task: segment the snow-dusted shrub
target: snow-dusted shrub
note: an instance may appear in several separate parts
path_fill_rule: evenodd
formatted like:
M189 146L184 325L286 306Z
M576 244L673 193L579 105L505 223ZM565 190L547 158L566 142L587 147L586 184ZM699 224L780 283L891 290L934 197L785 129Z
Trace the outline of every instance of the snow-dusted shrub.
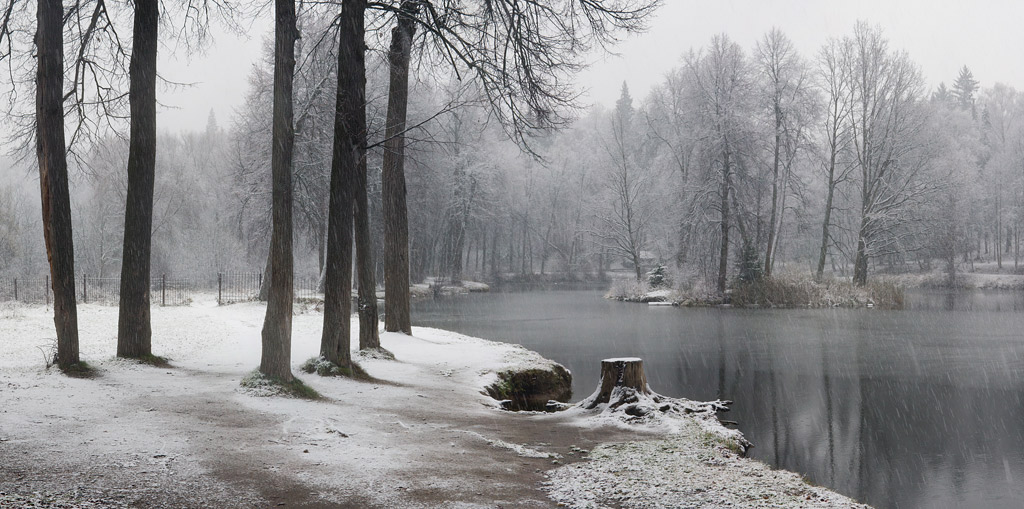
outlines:
M611 287L605 297L611 299L623 301L638 301L642 296L650 291L648 284L643 281L638 281L632 278L620 278L612 281Z

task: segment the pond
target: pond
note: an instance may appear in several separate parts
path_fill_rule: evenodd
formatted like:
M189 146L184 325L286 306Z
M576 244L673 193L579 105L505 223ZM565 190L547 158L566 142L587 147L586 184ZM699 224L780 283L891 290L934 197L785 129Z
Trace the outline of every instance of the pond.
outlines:
M574 401L588 396L597 386L601 358L624 356L642 356L651 388L661 394L700 400L721 398L735 401L725 418L738 422L738 427L755 446L749 456L803 474L810 480L880 508L949 507L1019 508L1024 506L1024 296L1010 292L911 293L905 311L861 309L791 310L689 309L614 302L594 290L493 293L414 302L413 324L448 329L474 336L521 344L567 366L573 373Z

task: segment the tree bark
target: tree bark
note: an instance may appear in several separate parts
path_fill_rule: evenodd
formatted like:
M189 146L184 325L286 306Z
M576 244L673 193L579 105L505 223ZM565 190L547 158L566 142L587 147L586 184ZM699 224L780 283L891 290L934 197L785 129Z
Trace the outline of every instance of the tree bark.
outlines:
M271 275L273 256L273 251L268 249L268 254L260 286L258 291L257 300L261 302L266 302L269 298L271 279Z
M74 272L74 256L70 199L68 185L63 103L63 9L61 0L37 0L37 50L36 129L37 157L39 165L43 229L54 299L54 320L57 338L57 365L65 372L80 362Z
M136 358L151 355L150 286L153 203L156 155L156 87L159 10L158 0L135 0L132 56L130 64L130 83L129 98L131 114L127 188L119 312L117 356Z
M867 230L867 218L866 216L861 219L861 225L858 231L858 240L854 263L854 268L853 283L858 286L863 286L867 285L868 269L867 238L866 228Z
M720 227L721 231L721 241L719 261L719 270L717 282L717 291L723 295L726 289L727 278L729 243L729 195L731 187L731 178L730 155L728 145L728 140L726 139L722 155L723 157L723 173L720 193L721 197L720 209L721 221Z
M370 231L369 207L367 192L367 169L364 150L358 165L357 181L355 187L355 206L354 210L356 251L356 270L358 278L358 311L360 323L359 332L359 349L381 348L378 330L378 314L376 294L376 276L372 253L372 245L373 241ZM364 120L363 139L365 148L365 122Z
M601 360L601 385L597 394L588 399L587 406L593 408L600 404L609 403L614 389L618 387L630 388L642 394L651 394L643 368L643 364L641 358L612 358Z
M353 217L356 196L355 189L365 148L365 62L364 23L365 0L345 0L339 20L338 78L330 194L324 320L321 344L321 356L343 368L351 368L350 335Z
M826 201L822 226L822 237L815 277L816 281L821 281L823 277L829 242L831 240L830 233L830 226L835 187L835 153L833 152L830 157Z
M777 220L778 210L777 212L778 198L780 154L782 119L782 114L781 109L777 102L778 97L774 106L775 122L775 129L773 159L772 199L770 213L768 235L764 266L764 277L771 277L773 260Z
M293 285L292 216L293 191L292 186L292 160L294 144L293 107L293 81L295 62L295 44L298 37L294 0L275 0L276 23L275 28L275 60L272 145L272 207L271 268L269 293L266 315L262 333L262 353L260 372L287 382L292 379L291 366L291 330L294 289Z
M408 95L408 82L412 40L415 29L415 18L419 8L419 1L404 0L402 4L402 15L398 16L397 24L392 31L392 39L388 57L390 66L389 93L382 172L382 193L384 220L385 331L411 333L411 321L410 317L408 217L404 168L404 153Z
M367 186L368 182L366 156L367 137L365 107L365 33L364 20L365 0L351 3L345 2L346 10L350 5L358 12L359 20L353 19L351 36L353 45L352 58L347 69L352 86L352 92L359 105L359 111L353 110L355 132L359 138L356 145L358 162L356 175L354 209L356 252L356 264L358 283L359 349L379 348L378 317L376 294L376 277L372 253L373 240L370 231L370 217Z

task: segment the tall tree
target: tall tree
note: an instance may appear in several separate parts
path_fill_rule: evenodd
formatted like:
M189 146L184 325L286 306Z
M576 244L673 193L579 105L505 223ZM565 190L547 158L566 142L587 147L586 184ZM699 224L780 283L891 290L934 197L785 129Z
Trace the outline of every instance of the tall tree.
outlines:
M725 293L729 258L729 236L732 223L731 212L733 181L739 148L745 141L746 131L744 124L749 106L749 72L742 50L725 35L716 35L706 53L692 53L686 57L686 63L694 88L699 114L708 133L708 152L713 154L716 180L719 221L718 271L716 288L719 293Z
M819 86L825 91L826 103L823 126L825 134L825 160L823 164L826 180L826 195L822 226L822 234L815 275L818 280L822 279L829 248L833 243L831 231L836 189L848 179L853 166L844 164L840 157L847 149L850 142L848 120L852 103L851 93L852 77L848 75L851 46L847 40L832 39L821 49L818 59Z
M338 21L338 62L335 123L330 190L324 319L321 343L321 356L344 369L351 369L350 335L352 246L353 212L360 164L364 164L366 132L365 103L365 0L345 0Z
M801 141L804 126L800 124L804 117L799 114L799 109L807 107L812 101L808 94L808 84L806 67L790 41L779 29L775 28L768 32L756 46L757 58L766 100L764 106L768 110L769 122L772 127L771 184L771 198L767 242L764 258L764 275L771 277L775 259L775 250L781 230L789 172Z
M888 250L899 240L893 231L903 222L909 205L927 191L927 182L920 178L924 160L914 154L921 137L923 118L915 108L922 92L923 82L920 72L905 53L891 53L881 31L862 22L856 25L851 41L854 56L851 60L854 107L849 118L860 182L860 214L857 235L853 282L859 285L866 285L870 259Z
M1021 120L1024 102L1019 92L1004 84L998 83L984 91L982 98L984 110L984 121L982 126L986 150L983 167L984 184L989 187L987 213L991 217L987 228L995 241L993 247L997 268L1002 269L1004 256L1009 250L1004 242L1010 235L1006 233L1015 222L1004 217L1015 203L1007 203L1009 194L1016 201L1016 186L1019 169L1022 165L1021 156L1020 134L1022 130Z
M389 90L382 172L382 190L384 225L385 331L411 334L409 276L408 212L406 206L406 182L404 170L405 135L409 87L409 70L412 51L412 41L416 26L415 22L420 6L419 0L403 0L396 24L392 31L392 39L387 57L389 65Z
M975 105L975 96L979 87L979 82L974 78L973 74L965 64L960 70L958 76L953 84L952 94L960 108L971 111L972 116L976 116Z
M359 332L359 346L360 350L380 348L378 325L379 320L376 293L376 268L374 264L372 251L373 243L370 228L370 216L367 183L367 164L365 156L366 139L364 118L363 142L354 185L354 205L356 268L358 282L357 309L360 323Z
M607 186L612 195L612 204L610 213L600 218L603 228L599 234L607 243L607 248L613 252L626 258L633 265L636 281L643 281L642 254L652 212L640 202L649 195L650 182L649 175L643 173L636 163L634 154L638 140L633 128L634 110L628 88L624 81L611 122L612 141L607 146L611 170L607 176Z
M127 190L122 258L117 355L121 357L144 357L152 354L150 312L150 280L153 208L156 156L156 88L159 11L159 0L135 0L133 46L130 67L130 83L129 98L131 114Z
M646 21L659 4L661 0L562 0L555 2L522 2L511 0L460 2L448 0L436 3L419 0L403 0L399 8L382 3L374 3L372 8L395 11L400 22L404 19L423 26L440 59L461 75L466 71L475 78L492 110L512 138L526 146L530 130L561 125L565 120L563 110L574 105L577 95L571 89L567 76L581 69L580 56L596 45L603 48L615 41L619 31L638 32L644 30ZM405 185L398 185L399 172L389 172L394 178L385 191L385 225L390 224L385 256L401 257L410 248L399 245L403 223L408 231L408 221L403 219L405 200L399 194ZM408 289L388 292L386 287L386 330L401 329L408 321ZM385 276L385 284L393 287L403 280L400 259L388 264L391 276ZM390 103L388 127L395 126L400 109L394 110L395 118L390 118ZM391 93L407 91L407 87L395 87L393 81ZM404 158L402 153L391 151L396 160ZM407 33L410 41L413 33L411 22ZM421 6L424 11L421 17L414 9ZM402 129L396 129L392 134L402 133Z
M365 20L366 0L351 2L346 1L343 9L356 11L352 14L360 17L350 25L351 32L349 43L353 45L349 60L344 68L339 64L339 72L352 73L347 91L353 101L358 101L360 110L351 112L354 117L351 125L355 139L356 174L353 182L356 262L358 285L359 346L361 350L379 348L378 315L376 293L376 272L372 253L373 241L371 237L366 154L367 146L366 96L365 35ZM354 108L356 103L349 105Z
M37 29L36 36L37 58L36 91L36 145L39 168L44 235L54 298L54 319L58 342L57 362L63 371L72 370L79 362L79 342L75 288L74 253L70 197L69 193L64 123L64 68L63 9L61 0L37 0Z
M275 0L274 86L272 141L272 219L270 287L266 314L262 334L262 352L260 372L285 382L290 381L293 377L291 370L291 337L293 289L292 212L293 193L292 186L292 164L294 141L293 112L293 82L295 63L295 45L298 35L294 0Z

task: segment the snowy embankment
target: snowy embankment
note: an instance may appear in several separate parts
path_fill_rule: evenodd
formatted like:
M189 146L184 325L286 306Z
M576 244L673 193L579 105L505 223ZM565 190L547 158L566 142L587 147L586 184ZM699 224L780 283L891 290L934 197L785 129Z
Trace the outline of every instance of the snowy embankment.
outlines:
M877 279L910 288L937 289L947 289L951 288L962 289L993 290L1010 290L1017 291L1024 290L1024 274L1004 273L958 272L954 285L950 285L948 274L938 271L924 273L890 274L878 275Z
M705 407L649 412L642 418L577 407L553 414L505 412L482 391L510 369L550 368L553 363L522 347L472 338L440 330L415 328L413 337L384 333L381 342L397 359L356 358L375 380L368 382L295 373L326 397L320 401L254 397L239 389L239 381L258 364L264 305L251 303L220 307L201 296L191 307L153 308L153 353L171 358L172 368L151 367L115 359L117 311L113 306L79 306L82 357L101 372L95 379L72 379L43 368L43 353L53 341L52 313L42 306L0 305L0 506L38 501L40 507L115 507L137 505L164 507L315 506L337 504L343 507L550 507L556 502L572 507L673 507L736 501L736 505L853 506L850 500L803 483L795 474L773 471L730 450L736 443ZM318 353L322 314L299 306L293 322L293 366ZM699 498L673 498L667 494L704 493ZM590 461L578 461L588 448Z

